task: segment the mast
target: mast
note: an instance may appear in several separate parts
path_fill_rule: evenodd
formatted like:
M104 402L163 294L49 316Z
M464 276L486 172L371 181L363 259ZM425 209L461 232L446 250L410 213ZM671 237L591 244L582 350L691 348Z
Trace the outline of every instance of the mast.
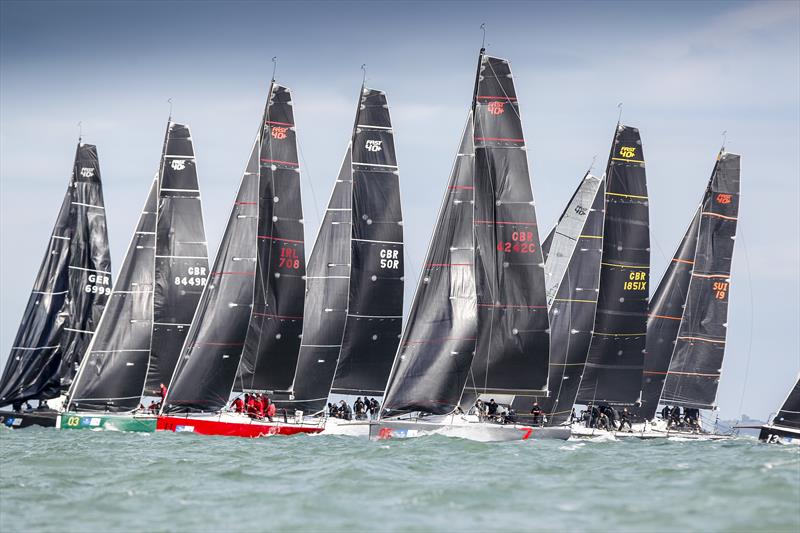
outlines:
M253 308L245 340L245 345L233 390L286 391L290 387L297 360L303 325L306 266L300 176L296 132L290 90L273 82L270 99L265 111L263 133L261 138L259 174L257 256Z
M700 409L716 409L716 395L725 349L731 268L738 214L740 183L740 156L722 151L719 156L701 209L697 248L686 301L661 397L662 403Z
M549 371L550 396L536 398L547 416L547 425L560 425L568 419L573 406L588 353L594 323L599 283L604 219L605 183L603 178L598 178L587 173L566 208L556 227L548 238L549 248L545 268L546 291L548 300L551 334L551 345ZM516 410L528 413L532 405L532 398L518 396L513 403Z
M544 262L541 250L527 160L527 154L513 78L508 60L482 54L473 102L475 157L474 222L475 248L475 273L478 315L478 327L475 354L465 392L469 395L492 394L529 394L544 393L547 389L549 353L549 323L545 293ZM461 405L472 403L465 399Z
M159 173L154 286L153 309L153 324L149 366L144 395L160 396L160 383L168 384L173 372L208 275L209 264L200 193L192 138L189 126L169 121L167 128Z
M590 349L576 402L585 404L593 401L614 404L632 404L640 399L647 319L650 261L649 210L643 148L638 128L617 124L606 173L605 216L600 281L595 323Z
M392 127L385 92L362 86L352 136L309 261L306 301L306 315L297 367L288 404L311 413L323 409L331 391L344 394L379 394L386 382L401 328L403 291L402 218L399 193L399 175L395 153Z
M272 82L259 130L218 252L185 341L162 409L163 413L214 412L225 408L238 375L255 383L271 369L259 360L270 346L280 351L277 356L287 356L282 350L287 344L276 342L286 337L288 344L297 328L297 315L263 316L287 312L276 303L297 295L297 283L273 281L278 278L298 277L303 268L301 219L296 218L300 201L298 164L295 148L280 147L284 144L293 145L295 140L290 112L291 96L289 89ZM289 204L287 211L277 206L262 209L268 202ZM240 373L240 363L246 354L247 362ZM266 338L268 332L275 332L272 341ZM251 329L251 318L257 321Z
M44 400L58 397L70 384L86 347L89 343L111 290L111 269L101 177L96 146L78 142L71 178L53 229L48 247L40 267L0 382L0 405L19 404L32 399Z

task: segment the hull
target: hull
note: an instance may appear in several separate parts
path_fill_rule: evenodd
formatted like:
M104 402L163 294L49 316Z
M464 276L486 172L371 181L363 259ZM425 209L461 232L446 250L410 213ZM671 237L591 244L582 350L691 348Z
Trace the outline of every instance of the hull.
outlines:
M782 427L769 425L761 426L761 430L759 436L759 441L767 443L772 443L787 444L800 445L800 431Z
M274 422L263 420L251 419L247 416L234 414L219 414L215 415L167 416L158 416L157 431L188 432L206 435L229 436L252 438L276 435L292 435L302 433L321 433L324 427L324 420L297 419L291 418L281 422L277 416Z
M646 423L633 424L631 431L608 430L596 428L588 428L582 423L576 423L572 425L572 437L595 439L593 438L626 439L635 438L643 440L654 439L697 440L705 441L710 440L729 440L735 436L709 432L704 430L696 431L691 431L687 429L668 429L664 421L659 420Z
M58 417L57 426L60 429L69 429L69 430L80 429L135 432L144 432L148 433L155 432L156 428L156 420L158 418L154 415L116 415L69 412L65 412Z
M370 423L369 428L369 435L371 440L381 440L399 438L410 438L431 435L440 435L482 442L501 442L544 439L567 440L570 436L570 427L536 427L513 424L501 424L468 420L462 417L449 415L440 419L427 421L415 420L386 420Z
M23 412L5 411L0 411L0 425L10 428L16 429L20 429L33 426L46 427L51 428L56 426L58 414L56 411L46 410L38 410L36 411Z
M357 437L368 438L370 434L370 422L367 420L355 420L351 421L334 418L325 418L323 434L328 435L341 435Z

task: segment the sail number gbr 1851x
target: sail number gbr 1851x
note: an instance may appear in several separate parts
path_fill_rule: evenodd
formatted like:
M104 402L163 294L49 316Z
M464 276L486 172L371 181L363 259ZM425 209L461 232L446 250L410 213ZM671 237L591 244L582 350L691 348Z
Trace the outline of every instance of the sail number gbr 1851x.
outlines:
M510 241L498 241L497 246L497 251L511 253L534 253L536 249L533 232L529 231L516 231L512 232Z

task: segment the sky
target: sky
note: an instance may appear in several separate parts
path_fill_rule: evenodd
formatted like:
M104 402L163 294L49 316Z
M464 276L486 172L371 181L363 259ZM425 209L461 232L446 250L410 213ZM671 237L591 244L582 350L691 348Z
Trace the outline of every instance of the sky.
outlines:
M174 119L192 126L210 252L215 254L258 124L276 55L278 81L292 88L300 148L308 254L349 137L364 63L368 85L386 91L393 120L401 180L407 260L406 309L409 305L470 102L484 22L488 53L510 59L520 103L541 233L552 227L594 157L594 172L603 173L620 102L624 123L640 128L646 161L651 212L652 278L659 279L704 191L725 131L728 150L742 155L742 196L731 287L728 344L718 398L720 418L737 418L741 412L764 419L778 408L800 370L800 11L800 2L279 2L4 2L0 3L0 364L4 366L69 178L80 121L85 142L98 144L115 275L157 167L171 99Z

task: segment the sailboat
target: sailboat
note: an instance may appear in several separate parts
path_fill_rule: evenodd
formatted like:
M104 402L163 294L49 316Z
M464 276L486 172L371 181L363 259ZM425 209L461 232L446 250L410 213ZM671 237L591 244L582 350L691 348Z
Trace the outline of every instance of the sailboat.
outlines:
M765 425L760 427L759 441L770 443L795 444L800 444L800 375L783 403L780 409L771 422Z
M157 424L158 430L195 432L203 434L249 437L278 434L311 433L322 431L322 422L306 423L301 413L283 411L277 419L257 419L227 409L234 388L254 394L274 392L265 387L288 387L296 361L302 328L306 269L299 166L291 91L273 79L257 135L216 258L182 349Z
M67 397L67 404L57 423L61 429L106 429L153 432L156 426L156 412L144 408L145 397L156 398L160 396L159 385L169 380L208 274L208 258L193 143L189 126L168 120L158 172L153 181L111 295Z
M279 406L300 410L310 415L324 413L330 394L371 397L382 395L398 345L402 322L404 271L403 256L403 233L398 171L392 127L386 96L383 91L362 86L351 138L308 264L305 320L297 365L288 398L277 402ZM326 423L326 432L342 432L368 434L368 423L364 420L348 421L330 417Z
M536 428L514 424L511 418L497 415L489 420L478 414L464 412L472 397L541 393L547 389L549 341L543 265L518 104L509 61L488 55L481 48L471 108L428 251L422 273L389 378L380 419L370 425L370 437L379 439L414 436L435 433L484 441L523 440L548 435L568 439L569 428Z
M653 428L667 431L667 420L655 420L659 404L701 410L716 410L715 402L725 349L732 260L738 216L740 183L740 156L723 150L719 154L701 202L651 301L647 332L647 353L644 370L642 404L633 411L642 419L654 422ZM698 433L685 427L679 432Z
M605 205L600 273L595 319L589 350L575 403L589 406L590 411L598 405L628 405L638 402L640 398L646 335L650 262L649 209L643 148L639 129L617 123L606 170ZM597 431L575 422L572 427L574 435L593 434Z
M545 258L545 283L550 322L550 352L549 377L550 395L538 397L517 396L512 405L520 413L529 413L537 401L549 426L557 426L569 422L587 357L595 319L602 253L605 195L605 179L586 173L555 227L541 245Z
M0 424L16 428L36 425L52 427L56 424L57 412L55 408L45 408L43 402L59 404L58 400L71 383L86 347L89 343L111 291L111 267L101 177L96 146L82 143L79 138L69 185L59 212L0 383L0 406L13 405L13 410L0 411ZM40 409L22 411L22 406L31 400L40 400Z

